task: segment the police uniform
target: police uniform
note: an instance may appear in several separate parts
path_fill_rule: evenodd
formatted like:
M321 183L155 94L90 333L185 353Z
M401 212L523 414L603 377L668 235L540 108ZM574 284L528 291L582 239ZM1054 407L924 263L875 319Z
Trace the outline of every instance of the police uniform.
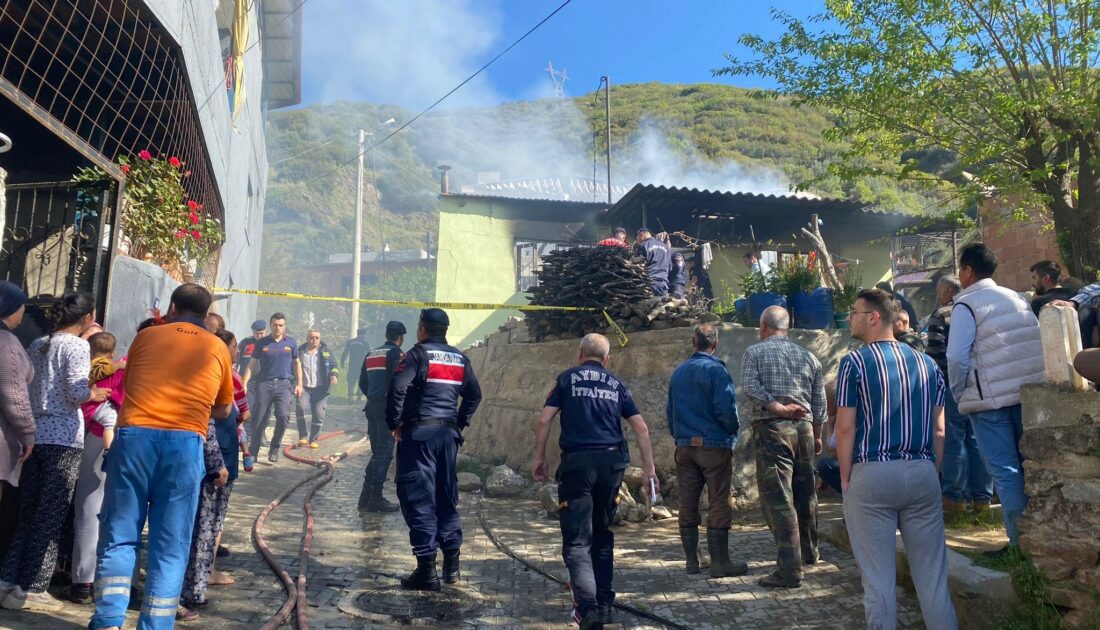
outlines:
M386 398L391 380L403 355L399 345L387 340L383 345L371 350L364 359L358 383L359 389L367 398L365 410L371 447L371 457L365 469L363 487L359 501L359 508L369 511L392 512L399 508L382 497L382 489L393 457L394 440L386 421ZM387 339L396 339L406 334L406 328L401 322L392 321L387 324L386 333Z
M616 595L612 589L614 536L610 529L617 510L617 497L629 459L629 455L621 424L622 420L639 414L628 388L598 361L592 360L560 373L544 405L561 410L561 432L559 442L563 457L557 470L560 523L563 543L562 554L570 575L576 618L582 618L594 609L610 609Z
M458 493L456 474L456 452L462 441L461 432L468 425L481 400L481 390L468 358L441 336L429 336L411 348L399 364L388 391L386 419L391 430L401 429L401 440L397 445L397 474L395 482L402 512L410 531L410 541L418 563L417 571L402 581L402 587L426 590L439 590L439 582L435 572L436 551L442 547L444 554L444 580L451 584L458 579L458 555L462 540L460 517L457 509ZM450 320L442 309L430 308L421 312L421 324L446 327Z
M671 265L671 253L668 247L661 241L653 236L637 244L635 250L638 255L646 259L646 272L654 295L659 296L669 295L669 272ZM645 227L638 232L649 231Z

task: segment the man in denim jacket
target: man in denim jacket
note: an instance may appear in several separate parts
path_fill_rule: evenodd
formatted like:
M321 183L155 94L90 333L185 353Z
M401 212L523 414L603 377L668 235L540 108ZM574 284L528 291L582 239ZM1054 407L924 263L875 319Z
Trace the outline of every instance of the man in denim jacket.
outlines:
M740 576L748 570L745 562L730 562L728 546L729 530L732 520L730 497L732 469L732 448L736 442L739 426L734 385L724 362L714 355L717 345L718 331L712 324L695 326L693 338L695 353L675 370L670 381L667 414L669 430L676 443L677 482L679 487L679 522L681 539L686 553L688 573L700 573L698 551L700 518L699 501L704 485L707 489L710 507L707 527L707 541L711 559L710 577Z

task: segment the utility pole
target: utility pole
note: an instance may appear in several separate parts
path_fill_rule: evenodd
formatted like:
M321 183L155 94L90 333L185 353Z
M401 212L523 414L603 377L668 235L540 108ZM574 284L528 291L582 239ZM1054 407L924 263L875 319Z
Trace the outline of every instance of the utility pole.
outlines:
M358 173L355 206L355 227L352 262L353 266L352 283L352 298L350 336L352 339L358 335L360 309L361 272L362 227L362 206L364 173L365 131L360 128L358 138Z
M601 78L605 86L605 103L606 125L607 157L607 192L608 204L612 205L611 160L611 132L610 109L610 86L609 77L605 75Z

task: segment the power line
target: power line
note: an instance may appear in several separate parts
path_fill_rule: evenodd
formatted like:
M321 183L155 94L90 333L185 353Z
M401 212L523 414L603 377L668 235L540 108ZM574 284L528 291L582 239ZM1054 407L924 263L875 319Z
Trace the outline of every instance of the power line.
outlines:
M476 77L511 50L567 6L573 0L566 0L564 2L506 48L453 88L433 103L407 121L381 140L372 144L364 150L363 154L380 145L384 143L440 104ZM362 154L358 154L349 160L342 163L330 171L308 181L307 185L316 181L330 176L358 159Z
M269 166L273 166L292 160L296 159L314 151L324 147L348 136L348 133L340 133L335 135L326 141L316 141L320 143L291 156L274 161L269 163Z

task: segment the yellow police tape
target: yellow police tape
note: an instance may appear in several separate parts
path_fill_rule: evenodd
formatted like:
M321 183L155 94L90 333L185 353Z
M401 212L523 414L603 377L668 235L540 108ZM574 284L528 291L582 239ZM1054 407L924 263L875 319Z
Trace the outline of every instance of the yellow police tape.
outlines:
M548 306L544 305L436 302L401 300L358 299L342 297L324 296L298 293L214 287L212 292L233 293L268 297L348 303L357 302L362 304L418 308L436 308L456 310L507 310L530 311L593 311L599 309L591 307ZM617 338L621 347L627 345L628 338L624 332L614 321L606 310L601 310Z
M212 292L225 292L268 297L350 303L357 302L362 304L419 308L437 308L457 310L507 310L530 311L593 311L597 308L519 304L464 303L452 302L430 302L403 300L357 299L344 297L322 296L298 293L226 288L213 288Z

